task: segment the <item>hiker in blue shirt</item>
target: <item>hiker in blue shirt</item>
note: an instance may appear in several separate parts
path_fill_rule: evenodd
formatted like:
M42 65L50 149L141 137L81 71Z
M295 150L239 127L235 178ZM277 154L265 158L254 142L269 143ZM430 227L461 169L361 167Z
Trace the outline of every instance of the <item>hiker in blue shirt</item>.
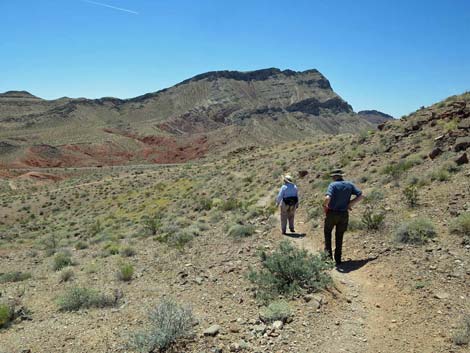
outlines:
M337 265L341 264L343 236L348 226L349 216L348 211L358 202L363 198L362 192L351 182L343 180L344 173L339 168L331 172L333 182L329 184L323 204L326 217L325 218L324 229L325 251L332 259L332 231L336 226L335 237L335 248L334 259ZM351 200L352 195L357 196Z
M295 212L298 207L299 203L298 192L297 186L293 182L291 175L285 175L283 179L284 185L281 187L276 199L276 206L280 206L281 224L281 230L283 235L287 234L286 233L287 222L289 222L289 228L292 233L295 233L294 222Z

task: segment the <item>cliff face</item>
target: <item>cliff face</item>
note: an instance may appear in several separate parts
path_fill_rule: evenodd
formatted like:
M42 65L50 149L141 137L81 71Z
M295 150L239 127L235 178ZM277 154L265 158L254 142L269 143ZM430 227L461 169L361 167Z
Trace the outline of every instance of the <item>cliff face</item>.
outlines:
M203 141L199 153L192 152L190 158L198 158L210 152L255 144L267 144L284 140L298 139L320 133L352 132L364 128L370 128L371 124L354 113L350 105L333 91L328 80L318 70L309 70L300 72L271 68L249 72L227 71L214 71L195 76L167 89L126 100L116 98L80 99L63 98L50 101L40 99L25 92L8 92L0 96L0 139L18 147L14 139L20 135L26 139L19 144L31 153L31 146L45 144L58 147L64 153L64 146L72 146L74 156L66 160L81 160L80 152L86 147L86 165L95 158L95 150L100 148L112 152L117 149L118 158L112 163L122 163L121 156L127 156L123 159L156 162L162 161L161 154L166 150L169 156L174 156L173 148L180 150L192 145L194 140ZM154 143L149 147L147 141L155 141L154 136L158 136L160 145ZM164 162L171 162L171 157L164 157ZM100 157L100 164L109 162ZM184 156L176 160L186 160Z

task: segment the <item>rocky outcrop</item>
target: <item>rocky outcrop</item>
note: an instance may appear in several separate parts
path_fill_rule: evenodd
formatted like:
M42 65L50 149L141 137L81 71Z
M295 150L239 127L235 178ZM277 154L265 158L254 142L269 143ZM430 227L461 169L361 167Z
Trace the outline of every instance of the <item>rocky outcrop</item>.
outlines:
M352 113L353 111L351 106L346 102L338 97L336 97L323 102L321 102L315 98L309 98L293 104L287 107L286 110L290 112L300 112L317 116L320 115L322 110L328 110L336 114L343 113Z
M362 110L364 111L359 111L357 114L369 122L376 125L382 124L386 122L394 119L392 116L376 110Z
M226 70L222 71L214 71L201 74L193 77L187 80L182 81L180 85L201 80L205 80L212 81L219 79L230 79L240 81L260 81L267 80L276 76L294 76L299 74L308 73L314 73L319 74L318 70L309 70L301 72L297 72L292 70L281 70L277 68L268 68L259 70L242 72L240 71L230 71Z

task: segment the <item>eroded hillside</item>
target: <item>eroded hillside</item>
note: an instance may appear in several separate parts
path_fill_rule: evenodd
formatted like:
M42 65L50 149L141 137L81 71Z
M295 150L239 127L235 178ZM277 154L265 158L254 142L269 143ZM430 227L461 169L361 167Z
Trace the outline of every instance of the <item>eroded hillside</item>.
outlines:
M0 331L1 351L12 352L129 352L133 334L149 326L148 312L166 297L190 306L197 321L191 337L177 341L174 352L229 351L266 352L463 352L467 350L465 320L470 314L470 238L468 222L470 211L470 171L467 157L469 145L470 94L464 94L421 110L399 121L386 122L379 130L357 135L324 136L308 140L240 150L202 162L168 166L144 166L42 171L60 176L55 182L37 181L38 177L15 178L15 171L6 179L2 179L0 213L1 298L15 309L16 318ZM324 290L282 296L289 313L277 326L266 320L262 303L256 295L260 289L248 279L249 270L263 267L259 249L271 254L282 240L273 202L282 174L289 172L293 174L301 191L301 205L297 218L297 227L305 236L283 238L298 247L317 254L322 248L322 216L320 203L328 181L328 171L340 164L363 191L367 199L351 212L350 231L346 234L344 248L345 268L325 271L334 281ZM73 311L61 310L66 292L76 287L96 290L108 296L102 307ZM124 280L123 265L133 267L129 280Z
M371 124L353 112L352 107L333 91L328 80L316 70L296 72L290 70L266 69L249 72L225 71L211 72L196 76L167 89L126 100L111 98L93 99L79 99L63 98L50 101L37 98L25 92L10 92L0 95L0 167L66 167L133 164L138 163L163 163L194 160L240 147L269 145L276 141L290 141L325 133L330 134L342 133L371 128Z

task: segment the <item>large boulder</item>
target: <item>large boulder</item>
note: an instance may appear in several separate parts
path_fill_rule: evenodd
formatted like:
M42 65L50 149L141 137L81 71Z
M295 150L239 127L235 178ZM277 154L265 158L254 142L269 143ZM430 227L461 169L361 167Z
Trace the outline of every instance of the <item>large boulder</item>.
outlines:
M470 148L470 136L466 136L468 137L461 137L457 138L454 147L454 151L458 152L461 151L466 150L469 146Z

